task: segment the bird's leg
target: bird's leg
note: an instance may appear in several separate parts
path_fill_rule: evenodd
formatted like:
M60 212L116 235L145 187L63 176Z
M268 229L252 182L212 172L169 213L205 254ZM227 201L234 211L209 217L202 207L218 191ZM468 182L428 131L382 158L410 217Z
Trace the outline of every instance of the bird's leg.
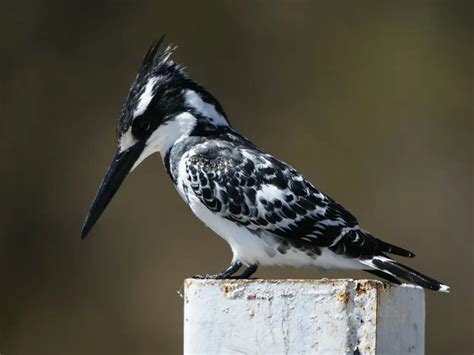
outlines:
M210 275L210 274L201 275L197 275L193 276L193 278L198 279L224 279L231 278L232 275L239 270L242 265L242 263L238 261L233 261L229 267L225 270L217 274ZM247 271L246 269L244 273Z
M239 275L234 276L231 278L238 279L247 279L257 271L258 265L256 264L254 264L249 266Z

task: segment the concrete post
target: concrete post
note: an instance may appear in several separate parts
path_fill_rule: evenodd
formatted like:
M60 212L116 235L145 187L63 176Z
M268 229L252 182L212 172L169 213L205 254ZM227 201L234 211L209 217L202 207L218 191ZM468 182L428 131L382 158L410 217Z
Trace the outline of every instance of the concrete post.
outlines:
M372 280L230 280L204 280L186 279L185 283L184 332L184 354L390 354L424 354L424 292L422 288L409 285L396 286Z

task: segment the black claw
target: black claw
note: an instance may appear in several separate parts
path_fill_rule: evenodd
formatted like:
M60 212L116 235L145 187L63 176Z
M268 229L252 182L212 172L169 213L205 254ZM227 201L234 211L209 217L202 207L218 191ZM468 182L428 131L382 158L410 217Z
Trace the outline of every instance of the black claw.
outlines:
M199 275L195 275L191 278L196 279L223 279L230 278L223 273L219 273L217 274L211 274Z
M191 277L194 279L212 279L214 275L204 274L206 275L195 275Z
M214 274L196 275L191 278L198 279L226 279L233 278L232 275L239 270L242 265L239 261L235 261L225 270L224 271L217 274ZM246 270L242 273L244 273L248 270Z

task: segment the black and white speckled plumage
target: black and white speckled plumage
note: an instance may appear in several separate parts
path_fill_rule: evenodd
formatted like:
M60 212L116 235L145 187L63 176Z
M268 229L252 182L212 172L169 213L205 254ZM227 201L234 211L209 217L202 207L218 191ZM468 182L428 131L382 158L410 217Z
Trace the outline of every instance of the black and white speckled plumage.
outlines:
M323 253L328 250L336 256L341 256L341 268L353 264L351 268L360 269L368 268L365 264L347 263L349 259L370 261L375 254L392 253L409 257L414 256L411 252L381 241L360 228L355 217L333 200L319 191L295 169L271 155L265 153L235 131L227 127L216 129L213 135L201 136L192 135L175 144L165 159L165 165L169 166L169 173L185 200L191 205L190 200L193 196L214 215L224 219L240 227L240 231L247 230L255 240L259 239L265 242L251 245L252 249L264 245L264 253L247 258L245 248L234 248L234 256L246 264L291 264L294 257L285 258L286 254L297 251L300 266L315 266L326 269L339 267L337 259L328 261ZM195 212L213 230L213 222Z
M189 182L185 187L188 193L192 191L208 209L222 217L258 233L268 233L274 236L276 244L276 252L284 254L292 246L315 256L321 254L321 248L328 248L335 253L346 257L370 259L374 254L385 252L393 253L404 256L414 256L409 251L390 245L361 230L355 217L333 200L320 192L295 169L272 156L264 153L239 135L229 131L192 148L193 154L188 157L185 164Z
M318 190L294 168L260 149L232 128L221 106L212 95L186 75L181 67L170 60L171 47L160 53L157 44L149 50L122 109L118 130L119 146L118 152L93 204L83 230L84 237L110 200L127 173L154 152L160 152L166 169L180 194L198 218L229 243L234 255L231 266L220 274L205 276L218 278L231 277L243 265L248 266L240 277L249 277L259 265L279 265L310 266L325 269L339 268L365 270L396 283L399 277L434 290L448 291L448 287L429 277L407 267L390 258L387 253L412 258L414 253L378 239L360 227L356 218L339 204Z

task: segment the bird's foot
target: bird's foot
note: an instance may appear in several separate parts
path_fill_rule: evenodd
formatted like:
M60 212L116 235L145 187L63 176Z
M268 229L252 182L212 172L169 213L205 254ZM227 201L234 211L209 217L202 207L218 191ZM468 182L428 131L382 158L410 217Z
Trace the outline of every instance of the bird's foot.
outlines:
M217 274L213 274L195 275L191 277L194 279L216 279L214 280L221 279L225 279L230 277L228 276L223 273L219 273Z
M239 275L234 276L234 278L239 279L249 279L256 271L258 267L258 265L254 264L255 265L251 265L248 267Z
M215 274L196 275L192 278L199 279L227 279L231 277L235 272L237 272L242 265L241 263L237 261L233 261L231 265L225 270L219 273Z
M191 278L198 279L216 279L214 280L223 279L249 279L252 274L254 274L258 267L257 265L252 265L248 267L239 275L233 275L233 273L239 269L231 265L228 269L220 273L216 274L195 275Z

